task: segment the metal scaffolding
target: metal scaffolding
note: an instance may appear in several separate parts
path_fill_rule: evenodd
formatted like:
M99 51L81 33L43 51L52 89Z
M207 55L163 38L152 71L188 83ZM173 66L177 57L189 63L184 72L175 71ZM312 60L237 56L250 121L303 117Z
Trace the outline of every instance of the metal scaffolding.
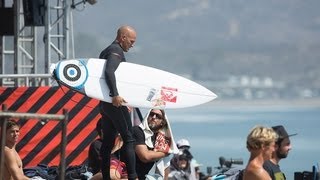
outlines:
M57 61L70 58L69 52L74 49L73 44L69 44L70 38L70 30L73 28L70 20L71 7L74 6L74 0L44 0L43 8L44 10L44 26L26 26L24 20L23 0L13 0L14 18L14 36L0 36L1 40L0 46L1 48L1 54L0 61L1 69L0 74L49 74L49 67L51 62L57 62ZM0 81L0 85L5 86L30 86L34 84L32 80L26 81L24 79L2 78ZM4 0L2 0L0 6L0 7L4 7ZM48 80L46 80L45 85L50 85ZM78 3L85 3L86 1L82 0ZM10 41L13 41L13 46L10 46ZM43 58L39 58L39 54L43 55ZM39 64L42 64L43 68L39 68ZM44 42L44 46L40 45Z
M71 7L70 1L66 0L57 0L55 5L51 3L53 2L49 0L45 0L46 11L45 16L45 33L44 37L45 45L45 73L49 73L49 67L51 62L70 58L69 53L70 49L74 49L73 45L71 48L69 43L70 37L70 31L72 24L70 24L70 11Z

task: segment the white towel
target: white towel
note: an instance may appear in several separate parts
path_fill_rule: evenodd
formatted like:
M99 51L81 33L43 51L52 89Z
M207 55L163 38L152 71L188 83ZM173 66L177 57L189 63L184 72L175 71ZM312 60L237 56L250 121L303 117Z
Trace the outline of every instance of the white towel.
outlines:
M149 114L152 109L148 111L142 122L139 126L143 131L145 136L145 142L148 147L153 148L154 148L152 141L152 139L151 139L154 134L150 128L149 128L147 119L148 119ZM170 165L170 161L171 157L169 156L167 156L155 162L154 166L153 166L149 172L150 175L154 174L158 174L155 172L159 172L162 177L164 177L164 172L166 168ZM167 122L167 128L161 129L160 131L165 134L166 137L170 137L171 138L171 142L169 150L170 155L171 154L178 154L179 152L172 133L170 123L168 118L165 113L165 118Z

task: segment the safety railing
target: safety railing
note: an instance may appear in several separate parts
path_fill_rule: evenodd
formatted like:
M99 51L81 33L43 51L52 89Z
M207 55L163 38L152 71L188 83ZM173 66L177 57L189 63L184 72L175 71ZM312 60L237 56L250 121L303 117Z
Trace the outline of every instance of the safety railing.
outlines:
M51 86L53 85L52 81L53 81L51 74L0 74L0 86L9 87L13 87L24 86L28 87L33 86Z
M11 112L7 111L7 107L3 103L2 107L2 111L0 111L1 133L1 148L0 175L4 173L4 151L6 135L6 128L8 119L12 118L25 119L34 119L41 120L45 119L50 120L62 121L62 125L61 130L62 128L62 133L60 151L60 161L59 174L59 178L60 180L64 180L65 178L66 164L65 156L66 156L65 150L67 145L67 139L66 135L68 119L68 114L67 110L63 109L63 115L49 114L43 114L27 113Z

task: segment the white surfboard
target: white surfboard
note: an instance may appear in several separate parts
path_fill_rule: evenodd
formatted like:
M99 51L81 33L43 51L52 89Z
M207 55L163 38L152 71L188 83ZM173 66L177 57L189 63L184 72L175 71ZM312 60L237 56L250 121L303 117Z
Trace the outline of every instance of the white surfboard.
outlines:
M168 109L171 108L184 108L199 105L210 101L216 98L216 94L199 84L195 82L174 74L154 68L127 62L121 62L115 73L117 85L118 93L127 101L127 105L135 107ZM98 99L107 102L111 102L111 98L109 95L109 89L106 83L104 73L105 64L108 60L102 59L88 58L90 59L82 59L64 60L57 63L51 64L50 69L51 73L54 74L58 82L89 97Z

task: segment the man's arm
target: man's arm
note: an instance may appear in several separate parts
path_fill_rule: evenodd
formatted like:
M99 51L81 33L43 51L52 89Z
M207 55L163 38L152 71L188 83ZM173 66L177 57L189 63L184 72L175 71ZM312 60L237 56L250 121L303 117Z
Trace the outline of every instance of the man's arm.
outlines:
M17 160L17 155L15 151L11 150L5 148L5 166L10 174L14 180L29 180L29 178L24 175L21 167L19 167ZM18 158L20 158L19 156Z
M115 72L119 65L121 61L120 55L116 53L112 53L106 58L107 60L105 70L105 72L106 82L110 90L110 96L113 97L119 95L117 89L116 85L116 81Z
M150 162L152 162L160 159L166 156L167 156L167 154L163 152L158 152L153 150L149 150L146 145L142 144L140 144L135 146L135 151L138 157L141 161L145 163Z
M145 136L143 130L138 126L134 126L133 129L133 136L135 140L135 152L139 159L144 163L153 162L162 158L169 154L166 153L150 149L148 149L148 147L145 143Z
M121 57L118 53L114 52L115 53L111 53L106 59L108 59L108 60L106 64L105 71L106 82L110 90L110 94L109 94L112 98L112 104L117 107L121 106L122 104L127 102L120 96L119 96L116 84L116 81L115 72L121 62Z

